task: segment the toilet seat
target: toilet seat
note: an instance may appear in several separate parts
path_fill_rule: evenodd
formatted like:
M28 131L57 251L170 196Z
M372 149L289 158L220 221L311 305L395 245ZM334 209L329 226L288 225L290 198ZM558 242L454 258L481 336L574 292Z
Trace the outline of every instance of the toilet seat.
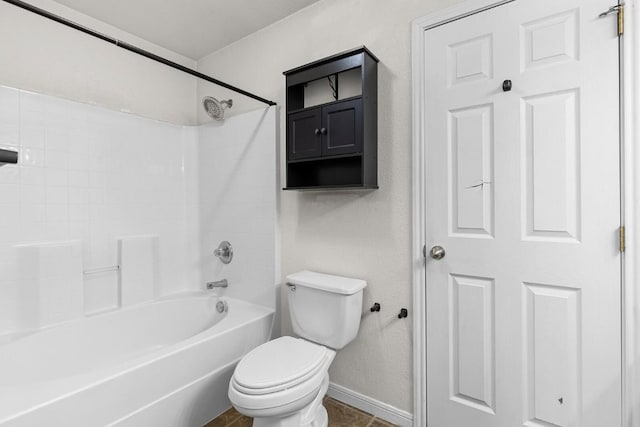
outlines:
M253 411L288 412L299 410L314 399L328 373L328 368L335 355L334 351L323 346L293 337L282 337L257 347L246 355L237 366L229 385L229 397L232 402L241 412L253 416Z
M233 377L236 389L244 393L255 395L269 394L293 387L307 380L317 374L322 368L329 350L325 347L305 340L288 336L284 336L259 346L251 351L240 361L235 370Z

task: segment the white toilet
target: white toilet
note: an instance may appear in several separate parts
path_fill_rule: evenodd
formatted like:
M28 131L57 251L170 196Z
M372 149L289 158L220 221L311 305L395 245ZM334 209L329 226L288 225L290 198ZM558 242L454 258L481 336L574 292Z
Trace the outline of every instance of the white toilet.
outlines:
M287 276L289 309L294 332L301 338L285 336L266 343L252 350L238 363L229 385L229 398L236 410L243 414L254 418L253 427L287 427L325 427L328 423L327 411L321 403L329 384L328 369L337 352L354 339L359 329L362 306L362 296L366 281L308 271L303 271Z

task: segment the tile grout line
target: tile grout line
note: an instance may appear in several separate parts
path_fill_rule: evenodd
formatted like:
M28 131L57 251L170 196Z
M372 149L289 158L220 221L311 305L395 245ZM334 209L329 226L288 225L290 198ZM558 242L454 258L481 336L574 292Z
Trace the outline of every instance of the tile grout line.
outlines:
M230 426L237 421L242 417L242 414L238 413L237 413L236 417L227 422L227 427Z
M234 424L239 424L239 421L245 417L246 416L242 414L236 410L232 407L234 410L236 414L236 417L232 419L232 420L228 422L227 427L231 427ZM253 418L250 419L253 421Z
M338 400L337 400L330 397L327 399L329 400L335 404L344 408L349 412L363 415L370 417L371 417L365 427L369 427L373 424L377 417L371 414L365 412L359 409Z

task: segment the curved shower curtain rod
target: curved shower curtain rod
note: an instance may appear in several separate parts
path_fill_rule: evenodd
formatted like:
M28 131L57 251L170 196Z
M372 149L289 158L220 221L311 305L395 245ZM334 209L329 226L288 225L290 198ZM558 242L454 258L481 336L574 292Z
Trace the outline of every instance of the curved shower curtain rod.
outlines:
M1 0L3 1L59 23L87 34L129 51L166 65L173 68L204 80L215 84L271 106L277 105L276 103L221 81L192 69L122 41L101 33L57 15L27 3L20 0Z

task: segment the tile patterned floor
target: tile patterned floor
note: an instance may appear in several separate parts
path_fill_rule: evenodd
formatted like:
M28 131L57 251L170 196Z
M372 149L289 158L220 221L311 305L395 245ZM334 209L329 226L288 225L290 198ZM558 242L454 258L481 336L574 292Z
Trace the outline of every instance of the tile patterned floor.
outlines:
M395 425L343 403L325 396L324 403L327 410L329 418L329 427L394 427ZM241 414L232 408L227 411L203 427L252 427L252 419Z

